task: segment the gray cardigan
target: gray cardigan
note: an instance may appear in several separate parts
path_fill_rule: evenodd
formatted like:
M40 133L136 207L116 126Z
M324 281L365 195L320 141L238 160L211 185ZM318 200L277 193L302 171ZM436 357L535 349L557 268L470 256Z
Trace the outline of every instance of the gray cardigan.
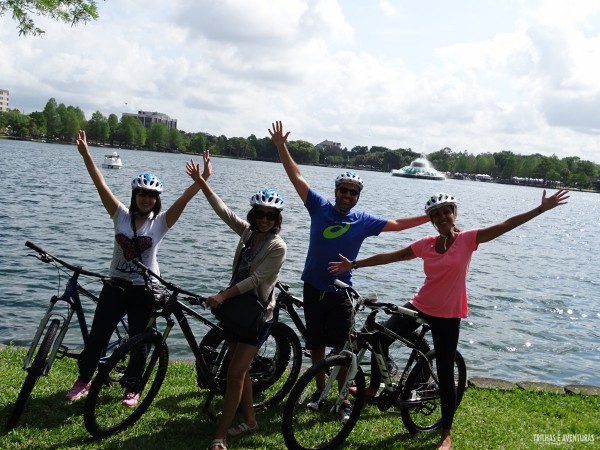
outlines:
M277 234L271 234L267 239L264 246L250 264L250 276L236 284L241 294L252 290L262 300L266 307L265 319L270 321L275 303L275 297L274 288L286 256L287 246L281 237ZM240 238L235 254L232 266L232 272L237 266L237 262L244 246L251 234L250 225L247 221L240 218L232 211L224 203L215 193L207 200L218 216L234 231L238 234Z

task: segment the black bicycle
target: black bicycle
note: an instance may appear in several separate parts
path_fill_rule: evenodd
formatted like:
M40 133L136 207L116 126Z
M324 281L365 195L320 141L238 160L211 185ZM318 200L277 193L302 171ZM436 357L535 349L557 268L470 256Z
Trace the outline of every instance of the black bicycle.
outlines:
M205 298L183 289L154 273L141 263L136 262L146 275L156 279L168 289L169 295L156 305L146 331L133 337L116 351L102 367L93 381L84 405L84 420L87 431L94 437L106 437L126 429L135 423L147 410L158 393L164 381L169 361L167 340L174 325L178 323L187 343L195 358L198 386L209 390L201 410L215 421L216 415L209 409L215 395L223 395L226 387L225 381L228 358L226 345L213 345L205 339L198 345L190 320L208 327L213 336L221 336L223 331L216 323L183 303L200 306L206 309ZM276 322L272 327L269 338L259 350L252 365L251 373L255 403L262 405L274 404L281 393L282 375L286 373L292 352L290 342L298 337L293 333L289 334ZM139 394L138 403L133 407L123 406L122 401L125 393L134 392ZM159 323L164 325L161 332L157 328ZM187 297L180 300L180 293Z
M374 356L383 379L383 389L378 396L376 404L381 411L395 410L401 413L403 423L410 432L434 430L441 426L440 396L437 375L435 350L430 350L425 338L430 329L425 320L415 311L389 303L372 301L360 296L351 286L336 280L336 286L344 292L353 303L355 314L366 307L371 309L361 329L353 330L340 354L329 357L310 367L299 379L290 393L283 412L282 431L287 448L295 450L314 449L333 449L342 444L357 423L365 403L365 376L361 366L369 350ZM416 338L412 335L408 338L398 335L374 320L380 310L389 314L401 314L414 319L421 326ZM458 407L463 395L466 384L466 364L458 351L455 358L455 381ZM317 391L315 378L320 374L325 374L325 386L316 403L317 407L308 408L308 403L314 401L312 395ZM355 392L351 414L340 421L339 412L347 398L350 390ZM394 340L387 353L383 349L380 340L383 334ZM407 358L403 371L398 370L401 353ZM338 384L337 379L339 374L342 381Z
M66 357L78 359L80 354L78 350L70 350L63 342L74 316L78 323L84 345L87 343L89 332L81 300L81 295L95 302L99 301L98 297L82 286L82 277L90 277L110 285L123 287L131 283L127 280L103 275L85 270L78 266L71 265L28 241L24 244L37 253L33 256L45 263L53 264L57 269L59 276L58 292L60 293L61 273L72 272L61 295L52 295L46 312L42 318L33 339L25 359L23 368L27 373L25 380L7 422L7 429L15 428L24 410L25 406L36 383L41 376L47 376L55 360ZM99 364L100 367L117 347L128 339L127 319L123 318L115 329L108 345L103 351Z
M295 383L302 368L303 356L310 356L299 340L298 333L303 339L306 334L306 328L298 312L303 306L303 300L292 295L289 291L289 286L278 281L276 286L279 291L273 313L273 323L270 328L268 338L258 351L250 367L250 377L253 383L254 401L254 409L262 409L275 406L285 399ZM222 328L215 327L209 329L200 342L200 347L211 349L212 354L218 355L219 351L226 344ZM229 361L227 353L218 374L220 386L224 393L226 387L226 378ZM282 310L286 312L296 327L298 334L288 325L280 321L280 314ZM198 370L198 385L202 388L201 376Z

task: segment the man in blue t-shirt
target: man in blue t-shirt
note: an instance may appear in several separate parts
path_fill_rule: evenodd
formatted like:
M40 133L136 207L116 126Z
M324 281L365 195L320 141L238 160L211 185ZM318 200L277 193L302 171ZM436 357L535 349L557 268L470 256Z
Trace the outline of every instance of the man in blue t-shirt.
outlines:
M304 313L307 327L306 346L310 350L313 364L324 358L326 346L332 347L337 351L341 350L352 326L352 307L348 299L336 292L333 284L334 276L329 273L328 266L329 262L338 261L340 252L352 261L356 259L363 241L370 236L376 236L382 232L403 230L429 222L427 215L389 220L380 218L361 211L351 211L359 199L363 186L362 179L352 171L345 171L335 179L335 200L334 204L313 190L301 173L298 166L292 158L285 143L290 132L283 134L282 121L276 121L269 131L285 170L289 178L308 211L311 217L309 246L302 278L304 282ZM351 271L337 277L348 284L352 284ZM317 389L321 391L324 386L324 377L317 377ZM344 422L349 417L341 417ZM349 404L346 416L349 416Z

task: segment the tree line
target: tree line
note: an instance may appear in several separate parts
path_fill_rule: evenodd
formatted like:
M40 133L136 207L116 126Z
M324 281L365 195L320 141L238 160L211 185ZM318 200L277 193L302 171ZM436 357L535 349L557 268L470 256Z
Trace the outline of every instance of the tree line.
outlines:
M174 129L168 129L164 124L154 123L147 129L136 117L111 114L107 117L97 110L88 121L80 107L66 106L52 98L46 103L43 111L26 115L15 109L0 113L0 131L14 137L38 139L50 142L73 142L79 129L85 129L89 142L117 147L147 149L159 151L199 154L208 149L213 155L275 162L279 160L277 151L269 137L258 138L253 134L246 138L238 137L215 136L205 132L190 133ZM425 155L437 170L459 176L489 175L493 178L510 182L515 179L532 180L538 184L554 186L560 185L584 189L599 188L600 165L577 157L567 157L560 159L554 155L549 157L540 154L522 155L505 150L474 155L467 151L455 152L447 148ZM406 166L422 155L409 148L391 149L379 146L356 146L349 150L335 145L321 147L303 140L288 142L290 153L299 164L323 165L360 168L369 170L388 171Z

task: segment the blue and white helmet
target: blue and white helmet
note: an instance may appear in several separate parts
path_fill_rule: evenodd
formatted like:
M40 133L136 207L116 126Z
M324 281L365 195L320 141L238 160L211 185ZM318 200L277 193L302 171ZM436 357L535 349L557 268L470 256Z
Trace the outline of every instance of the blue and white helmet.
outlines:
M429 215L432 211L436 209L448 205L452 205L455 209L457 206L457 202L454 196L444 193L436 193L429 198L424 207L425 213Z
M284 201L281 195L278 194L275 190L269 189L262 189L254 194L250 199L250 206L263 206L276 208L278 210L282 210Z
M347 170L338 176L335 180L335 185L336 189L341 183L351 183L356 185L359 187L359 191L363 189L363 182L360 176L355 173L355 172Z
M132 180L132 189L140 189L162 193L163 189L163 185L158 177L151 173L144 173L139 175Z

